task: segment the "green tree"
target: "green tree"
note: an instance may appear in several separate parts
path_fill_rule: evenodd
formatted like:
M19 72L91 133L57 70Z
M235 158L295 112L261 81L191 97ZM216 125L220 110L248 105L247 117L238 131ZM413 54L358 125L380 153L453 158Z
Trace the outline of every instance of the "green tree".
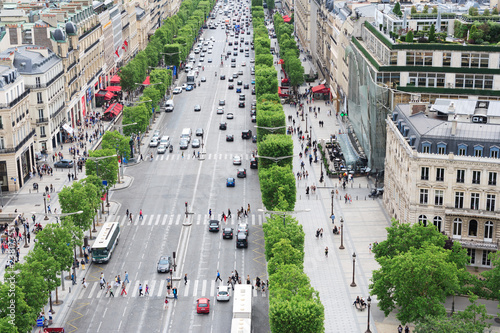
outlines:
M393 13L398 16L402 16L401 7L399 2L395 2L397 3L395 4L393 9Z
M445 316L429 316L420 320L416 323L415 330L416 333L438 332L471 333L482 333L492 325L486 322L494 317L488 315L484 304L477 304L478 296L471 294L469 296L470 305L463 312L456 312L451 316L443 315Z
M295 265L291 264L287 264L285 265L280 265L277 269L275 273L269 275L270 286L269 286L270 298L278 297L288 299L297 295L302 295L310 298L312 289L310 286L310 281L308 277L303 271L302 269Z
M434 14L438 14L438 7L437 6L433 6L432 9L432 13Z
M130 154L129 138L125 137L115 130L116 131L106 131L102 139L101 145L102 149L106 149L106 150L110 149L116 151L119 156L122 157L129 158Z
M269 135L262 140L258 143L258 147L259 155L262 156L273 157L278 158L286 156L293 156L293 141L291 137L287 135L279 134ZM280 166L285 166L292 167L292 157L282 159L277 162L266 158L259 158L259 168L266 168L272 165L276 164Z
M125 106L123 113L123 117L122 124L125 125L137 123L134 125L123 127L124 134L128 136L132 134L137 134L140 132L144 133L149 125L149 119L150 115L148 109L143 104L139 104L139 105L131 107Z
M96 194L98 191L97 187L90 183L85 183L85 187L83 181L78 182L73 182L72 186L65 186L59 193L59 200L62 213L71 213L79 211L83 211L83 213L72 215L72 219L75 225L79 227L83 231L87 230L91 227L93 219L96 213L96 209L95 200L100 198L95 198L95 193L93 197L89 197L90 189L94 188ZM99 208L99 202L96 207Z
M494 7L492 11L492 15L498 15L499 13L498 8L496 7Z
M417 12L417 10L415 6L413 5L411 8L411 14L416 14Z
M288 167L282 167L277 165L273 165L268 168L259 168L259 177L262 195L262 201L267 209L273 209L280 201L281 194L286 202L289 205L281 210L291 211L294 209L296 198L296 194L295 177L292 170Z
M413 31L411 30L409 30L406 35L405 41L408 43L413 43L414 38Z
M120 77L120 83L122 90L129 92L134 91L137 87L134 83L140 83L140 75L139 73L140 69L133 60L128 63L128 64L121 68L120 72L118 74Z
M324 326L324 308L320 301L319 297L316 292L315 295L309 299L304 299L303 297L297 296L290 299L284 299L278 298L274 299L270 299L269 310L269 319L271 332L276 333L320 333L325 331Z
M478 9L474 7L470 7L468 13L471 16L479 16Z
M446 312L443 304L447 296L459 290L459 272L455 263L449 261L449 251L425 241L420 248L411 248L407 251L393 257L383 257L376 259L382 268L373 272L372 283L369 287L372 294L377 296L379 307L387 317L393 310L398 309L396 316L400 322L414 322L428 316L443 316Z
M49 224L37 234L35 246L35 250L39 249L44 251L55 259L59 266L59 270L69 270L73 262L72 256L71 239L72 236L69 230L58 224Z
M489 10L490 9L486 8L483 13L483 16L490 16L491 15Z
M281 112L273 111L263 111L256 108L260 111L257 112L257 123L259 127L257 129L257 137L259 143L265 139L267 135L279 134L284 135L286 134L286 126L285 115L281 107ZM274 128L281 127L281 129L271 130L263 128L262 127ZM275 106L279 109L280 104ZM267 154L263 156L268 156Z
M429 37L428 37L430 42L434 42L436 37L435 34L435 26L436 25L432 24L429 31Z
M154 87L156 86L150 86L146 88L145 88L143 92L143 96L141 98L142 101L146 101L151 100L151 102L148 102L144 103L144 104L149 111L152 117L152 108L154 107L156 111L160 111L158 107L162 98L163 98L163 94Z
M182 46L179 44L171 44L169 45L165 45L163 52L165 64L168 65L172 65L179 66L180 62L181 48Z
M46 301L46 295L51 293L51 291L55 290L61 283L61 279L57 275L60 270L60 266L56 259L50 254L40 248L36 249L36 247L34 250L29 252L25 257L26 262L32 267L40 268L40 274L46 282L46 289L43 294L39 296L43 297Z
M255 57L255 65L264 65L268 67L272 67L273 65L273 56L270 54L260 54Z
M266 219L266 223L263 225L263 229L265 238L265 250L266 260L268 261L274 256L272 251L274 246L283 239L289 240L292 247L302 253L304 253L304 238L305 236L302 225L294 218L284 212L285 215L271 214L271 216Z
M11 281L6 280L5 283L0 282L0 309L3 309L0 312L0 332L7 332L11 333L32 331L32 326L37 317L35 312L29 306L26 301L26 296L20 286L16 283L15 279L11 279Z
M429 6L428 5L424 5L424 7L422 13L428 14L429 12Z
M500 252L493 252L489 254L489 258L493 267L489 270L485 271L481 274L485 279L485 287L490 293L492 298L496 299L500 299Z
M278 242L274 244L272 251L273 255L268 261L268 274L273 274L277 271L280 266L289 264L294 265L301 269L303 269L304 252L302 252L292 247L291 243L289 239L283 238Z
M118 175L118 160L115 154L115 149L99 149L101 150L90 151L89 154L90 158L86 160L86 175L95 175L108 182L108 187L112 187L116 183ZM101 158L107 156L112 156L108 158Z

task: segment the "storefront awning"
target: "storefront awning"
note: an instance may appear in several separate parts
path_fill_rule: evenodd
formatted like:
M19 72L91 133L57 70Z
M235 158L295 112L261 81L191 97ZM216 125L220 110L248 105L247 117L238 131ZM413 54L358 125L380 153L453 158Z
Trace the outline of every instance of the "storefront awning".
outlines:
M113 92L117 92L121 91L121 86L109 86L105 89L108 91Z
M100 97L106 99L104 100L109 100L114 97L116 96L113 92L104 90L100 90L99 92L95 94L96 97Z
M110 81L111 84L119 84L120 82L120 77L118 75L114 75Z
M284 64L284 60L282 59L281 58L278 62L278 64Z
M63 124L65 125L62 125L62 127L68 134L72 135L74 131L72 127L67 124Z
M292 20L291 19L290 17L286 17L285 19L284 17L284 22L287 23L288 23Z
M325 85L321 84L323 85L319 85L312 88L312 92L314 93L325 94L330 92L330 88L326 88Z
M123 105L118 103L115 103L108 107L109 108L105 111L105 115L106 113L110 113L116 116L122 111L123 107Z
M150 85L150 76L146 76L148 77L144 80L143 85Z

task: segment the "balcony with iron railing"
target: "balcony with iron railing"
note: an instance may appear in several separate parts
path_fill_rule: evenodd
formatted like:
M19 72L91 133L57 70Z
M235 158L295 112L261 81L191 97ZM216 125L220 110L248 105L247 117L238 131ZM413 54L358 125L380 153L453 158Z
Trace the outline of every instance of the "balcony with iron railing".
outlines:
M12 148L0 148L0 154L9 154L17 152L20 149L35 135L35 130L33 129L16 147Z
M31 89L38 89L45 88L49 86L53 83L60 77L64 74L64 71L60 71L59 73L46 83L38 83L34 85L25 84L25 87Z
M0 103L0 109L11 108L17 104L29 95L30 91L30 89L26 89L24 93L23 93L15 99L9 103Z
M37 124L48 123L49 119L47 118L39 118L35 120L37 121L36 122Z
M80 41L91 33L95 30L101 26L101 24L99 23L90 29L86 31L79 37L79 41Z
M51 115L52 118L55 118L65 107L65 103L63 103L60 108Z

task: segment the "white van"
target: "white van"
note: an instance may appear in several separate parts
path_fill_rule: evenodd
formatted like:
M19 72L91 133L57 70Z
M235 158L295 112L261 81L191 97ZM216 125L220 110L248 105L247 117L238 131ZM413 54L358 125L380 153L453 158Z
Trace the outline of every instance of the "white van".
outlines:
M189 143L191 139L192 132L190 128L184 128L182 131L180 138L183 139L187 139Z
M164 110L167 112L172 112L174 109L174 101L171 99L167 100L167 101L165 105L166 109Z
M185 67L185 72L188 73L190 72L192 68L191 64L187 64Z

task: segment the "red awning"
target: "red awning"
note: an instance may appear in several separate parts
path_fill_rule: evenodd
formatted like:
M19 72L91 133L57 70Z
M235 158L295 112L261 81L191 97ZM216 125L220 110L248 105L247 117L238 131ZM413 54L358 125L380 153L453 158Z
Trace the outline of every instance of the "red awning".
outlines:
M284 22L287 23L289 23L291 20L291 18L287 17L288 18L284 18Z
M278 62L278 64L284 64L284 60L282 59L281 58Z
M114 75L111 80L110 83L113 84L119 84L120 82L120 77L118 75Z
M107 91L116 92L121 91L121 86L108 86L106 89Z
M115 104L110 105L106 111L104 112L106 113L110 113L116 116L122 111L123 107L123 105L118 103L113 103Z
M109 92L105 90L101 90L99 91L94 95L97 97L103 97Z
M143 85L150 85L150 76L146 76L148 77L144 80Z
M312 92L315 93L325 94L330 92L330 88L326 88L325 85L321 84L323 85L319 85L312 88Z
M115 94L109 91L104 95L104 99L107 100L109 100L116 96Z
M289 81L289 79L287 78L285 78L280 81L283 83L288 83Z
M284 19L289 18L291 18L287 15L284 15L282 18Z

